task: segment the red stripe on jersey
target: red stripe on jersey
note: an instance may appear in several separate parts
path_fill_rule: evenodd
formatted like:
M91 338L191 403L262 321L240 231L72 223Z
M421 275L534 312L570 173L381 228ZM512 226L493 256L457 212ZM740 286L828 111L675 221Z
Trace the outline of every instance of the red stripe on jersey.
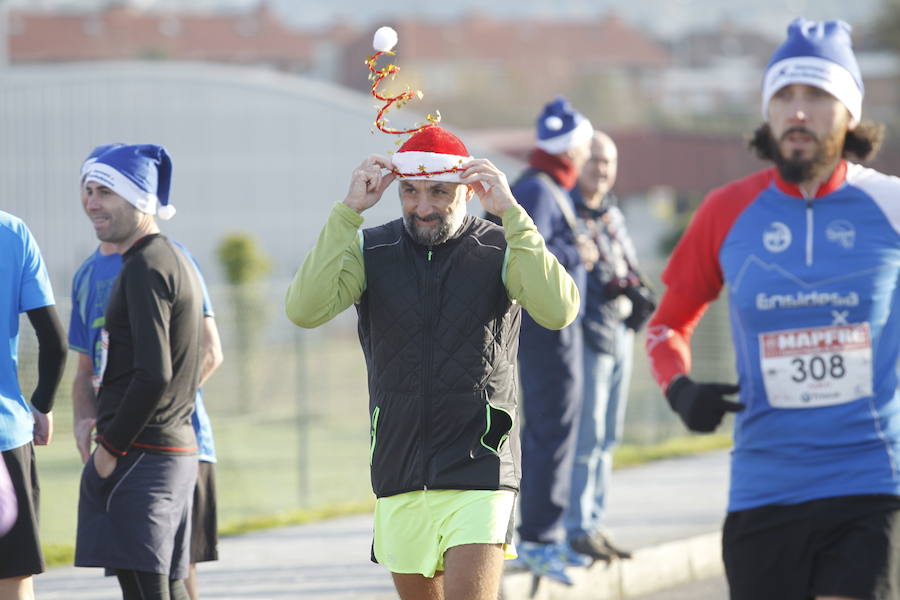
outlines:
M154 450L160 450L178 452L195 452L198 448L196 445L192 447L188 448L178 447L158 446L154 445L137 443L132 443L132 446Z
M828 180L822 183L817 190L814 198L818 198L834 192L845 183L848 167L846 161L842 159L832 173ZM797 185L784 181L776 170L775 175L775 184L785 194L800 198L804 197L803 193Z
M724 283L719 261L719 250L737 218L776 177L776 170L769 168L711 191L704 199L672 254L662 276L666 289L647 330L646 347L653 376L664 392L675 375L691 373L690 337L710 302L716 299Z

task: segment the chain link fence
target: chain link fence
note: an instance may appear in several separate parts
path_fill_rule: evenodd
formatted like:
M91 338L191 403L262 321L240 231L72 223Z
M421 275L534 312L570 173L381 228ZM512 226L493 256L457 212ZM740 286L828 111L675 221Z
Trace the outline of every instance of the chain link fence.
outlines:
M369 440L365 365L356 335L356 313L351 309L317 330L295 328L284 315L283 298L288 282L280 279L239 291L226 285L211 288L226 361L205 385L204 398L213 423L219 461L216 468L221 523L303 508L318 508L366 501L371 498L367 461ZM71 382L77 360L71 355L55 406L55 435L52 445L36 449L42 488L42 528L45 543L72 544L74 536L80 466L72 435ZM625 443L648 444L685 432L671 412L650 375L640 335L635 346L635 364L626 422ZM724 302L713 305L694 337L695 373L698 378L734 380ZM20 361L21 383L26 396L34 388L37 349L33 333L24 315L21 320ZM66 322L70 309L64 291L60 289L58 309Z

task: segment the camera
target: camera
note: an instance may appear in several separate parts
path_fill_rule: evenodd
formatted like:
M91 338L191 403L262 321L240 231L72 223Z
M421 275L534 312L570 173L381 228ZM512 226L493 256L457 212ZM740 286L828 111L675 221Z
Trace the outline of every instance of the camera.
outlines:
M657 300L653 291L647 286L640 282L638 285L630 286L624 289L622 293L632 302L632 310L630 315L625 319L624 324L629 328L636 332L640 330L646 323L654 312L657 304Z

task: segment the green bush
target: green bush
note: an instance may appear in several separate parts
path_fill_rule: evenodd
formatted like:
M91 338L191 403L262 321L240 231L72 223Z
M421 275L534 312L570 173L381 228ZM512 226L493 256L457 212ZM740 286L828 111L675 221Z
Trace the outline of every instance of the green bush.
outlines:
M234 285L240 285L260 280L271 271L271 262L261 251L253 238L247 234L239 233L233 233L224 237L217 250L217 254L220 262L224 268L227 280Z

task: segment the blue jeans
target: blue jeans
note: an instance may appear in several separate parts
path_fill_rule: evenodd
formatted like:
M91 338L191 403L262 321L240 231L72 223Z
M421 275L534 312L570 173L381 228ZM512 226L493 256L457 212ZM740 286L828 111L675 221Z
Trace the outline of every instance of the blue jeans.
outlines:
M578 321L558 331L546 329L533 322L526 323L527 313L524 317L520 338L519 362L522 399L521 412L524 421L521 433L522 470L520 494L518 500L521 519L518 528L519 537L523 541L543 543L559 543L565 540L563 515L570 496L570 482L582 393L582 329Z
M628 395L632 365L633 332L623 327L624 331L618 336L614 354L600 353L584 343L583 358L583 396L570 489L570 499L564 517L564 523L568 539L589 535L600 530L612 466L612 450L621 438Z

